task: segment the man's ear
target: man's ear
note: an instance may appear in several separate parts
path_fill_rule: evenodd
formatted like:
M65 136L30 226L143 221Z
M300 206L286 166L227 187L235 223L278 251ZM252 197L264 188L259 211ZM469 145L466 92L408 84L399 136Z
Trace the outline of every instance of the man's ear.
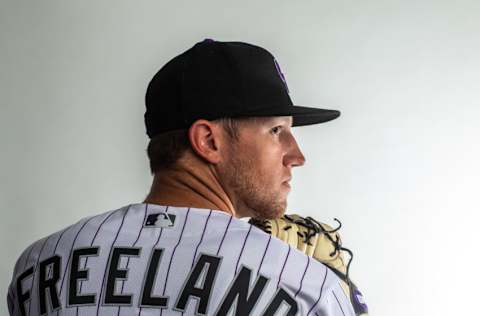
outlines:
M193 123L190 127L188 131L188 135L191 146L194 152L205 160L210 163L215 164L221 161L221 152L219 149L221 146L223 139L223 134L220 126L210 121L202 119L199 119Z

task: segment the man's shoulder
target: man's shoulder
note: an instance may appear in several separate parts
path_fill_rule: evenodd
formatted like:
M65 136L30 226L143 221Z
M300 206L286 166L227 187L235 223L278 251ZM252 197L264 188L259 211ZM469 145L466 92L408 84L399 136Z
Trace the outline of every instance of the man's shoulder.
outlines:
M252 234L259 236L261 238L268 240L270 250L267 255L279 257L279 264L284 260L286 268L293 270L297 270L303 277L305 285L311 282L312 286L328 288L339 280L335 273L324 263L313 258L282 240L263 231L255 226L252 226Z

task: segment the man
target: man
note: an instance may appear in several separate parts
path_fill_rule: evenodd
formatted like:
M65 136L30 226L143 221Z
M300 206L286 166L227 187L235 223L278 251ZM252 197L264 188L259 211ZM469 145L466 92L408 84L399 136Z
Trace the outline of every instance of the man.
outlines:
M147 150L154 179L150 192L144 201L81 220L77 223L32 244L17 260L8 294L10 315L55 315L64 313L82 315L353 315L353 309L342 289L338 277L324 265L239 218L248 217L264 219L281 217L285 212L293 167L304 165L305 159L291 131L291 127L326 122L340 116L338 111L295 106L291 102L284 76L272 55L263 48L242 42L220 42L207 39L169 61L152 79L147 89L145 121L148 135L151 139Z

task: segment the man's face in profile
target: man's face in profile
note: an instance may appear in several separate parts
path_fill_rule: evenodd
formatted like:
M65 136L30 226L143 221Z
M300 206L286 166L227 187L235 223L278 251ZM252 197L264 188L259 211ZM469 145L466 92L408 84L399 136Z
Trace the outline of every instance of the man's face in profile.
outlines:
M245 123L240 126L238 142L232 142L227 150L226 157L221 169L223 181L235 195L238 204L252 210L252 214L244 215L259 218L278 218L284 214L287 204L287 196L290 190L290 182L292 175L291 167L304 165L305 159L291 131L292 117L288 116L278 117L258 117Z

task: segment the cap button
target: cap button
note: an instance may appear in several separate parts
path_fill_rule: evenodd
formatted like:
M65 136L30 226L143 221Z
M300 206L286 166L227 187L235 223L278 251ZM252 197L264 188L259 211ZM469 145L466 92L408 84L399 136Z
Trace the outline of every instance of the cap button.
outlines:
M214 40L210 38L206 38L206 40L205 38L203 42L214 42Z

